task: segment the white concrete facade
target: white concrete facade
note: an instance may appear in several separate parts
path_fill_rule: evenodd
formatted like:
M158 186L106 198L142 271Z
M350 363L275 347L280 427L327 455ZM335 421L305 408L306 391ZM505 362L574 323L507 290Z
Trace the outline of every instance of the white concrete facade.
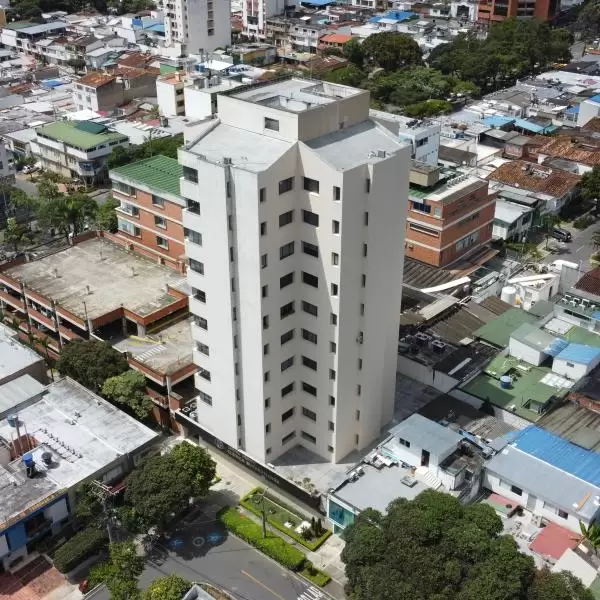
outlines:
M369 93L348 87L297 79L246 87L218 97L218 118L207 120L202 134L179 151L179 159L184 168L180 194L189 201L182 220L186 228L201 234L201 244L187 242L189 286L205 293L205 302L190 301L190 309L197 318L192 332L197 344L197 422L227 444L242 449L260 462L270 462L297 443L334 462L375 439L393 414L397 341L402 281L404 225L407 207L410 148L368 118Z
M282 14L286 5L286 0L244 0L242 3L242 9L243 31L245 35L253 36L259 39L264 39L267 18Z
M229 0L163 0L166 50L170 49L173 56L182 56L204 52L210 52L218 48L225 48L231 44L231 36L230 13L231 4Z

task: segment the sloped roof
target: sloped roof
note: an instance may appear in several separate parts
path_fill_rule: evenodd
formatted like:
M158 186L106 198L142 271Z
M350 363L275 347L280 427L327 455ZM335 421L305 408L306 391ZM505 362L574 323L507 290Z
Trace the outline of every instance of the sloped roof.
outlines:
M576 289L584 291L594 295L600 296L600 267L596 267L596 268L584 274L574 286Z
M579 344L571 343L556 356L557 359L588 365L595 361L600 355L600 348Z

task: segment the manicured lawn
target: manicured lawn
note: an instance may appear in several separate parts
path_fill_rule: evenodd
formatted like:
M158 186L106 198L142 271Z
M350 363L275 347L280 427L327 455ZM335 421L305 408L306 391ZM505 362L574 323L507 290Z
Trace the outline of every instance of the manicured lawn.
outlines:
M322 545L331 534L331 531L326 530L320 535L307 540L300 534L294 530L304 521L311 523L311 518L303 515L284 506L276 498L270 497L267 492L264 497L264 505L267 516L267 522L274 527L307 548L314 551ZM262 517L263 498L262 500L263 488L255 488L240 501L241 505L258 516Z

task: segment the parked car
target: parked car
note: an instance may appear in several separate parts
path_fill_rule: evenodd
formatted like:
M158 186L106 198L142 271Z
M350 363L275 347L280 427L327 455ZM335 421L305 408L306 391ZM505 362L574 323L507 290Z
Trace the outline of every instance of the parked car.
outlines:
M571 233L565 229L561 228L555 227L552 232L552 237L560 241L565 242L570 242L572 238Z

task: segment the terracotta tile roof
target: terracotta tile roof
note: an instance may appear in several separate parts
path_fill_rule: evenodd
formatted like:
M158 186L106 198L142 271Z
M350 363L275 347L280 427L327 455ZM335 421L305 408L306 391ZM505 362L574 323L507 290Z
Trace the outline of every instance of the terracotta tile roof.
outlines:
M600 117L594 117L584 125L581 129L586 132L600 132Z
M584 274L575 285L575 288L589 293L600 297L600 267L598 267Z
M554 158L560 158L591 166L600 165L600 143L594 144L588 138L587 143L572 136L557 136L549 139L546 144L539 149L539 153L547 155Z
M97 88L107 84L116 79L116 74L109 74L104 72L98 71L92 71L75 81L76 84L80 84L89 87Z
M329 34L325 35L320 38L320 42L325 43L342 44L346 43L352 39L352 35L335 33L333 34Z
M153 56L137 52L121 56L118 60L117 65L121 67L136 67L141 68L145 67L148 63L154 60Z
M539 193L547 194L559 198L563 196L579 183L581 178L574 174L525 161L517 160L503 164L490 174L488 179L500 182L512 186Z

